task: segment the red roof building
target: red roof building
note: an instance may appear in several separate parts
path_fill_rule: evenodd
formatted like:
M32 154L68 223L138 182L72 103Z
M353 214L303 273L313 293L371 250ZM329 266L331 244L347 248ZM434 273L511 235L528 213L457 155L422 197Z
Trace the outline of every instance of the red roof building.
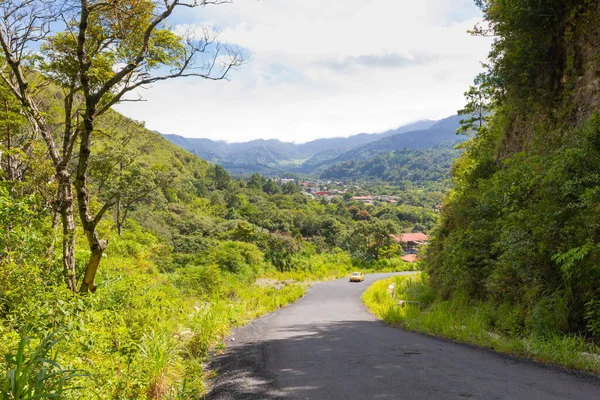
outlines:
M412 242L425 242L429 240L428 236L422 233L406 233L408 234L404 234L400 235L400 241L405 243Z
M429 238L428 236L422 233L409 233L405 234L397 235L392 235L393 238L399 243L412 243L410 242L417 243L426 242L430 239Z
M406 254L402 259L408 262L415 262L419 247L422 245L427 245L429 238L428 236L422 233L405 233L407 234L396 235L392 235L397 242L401 244Z

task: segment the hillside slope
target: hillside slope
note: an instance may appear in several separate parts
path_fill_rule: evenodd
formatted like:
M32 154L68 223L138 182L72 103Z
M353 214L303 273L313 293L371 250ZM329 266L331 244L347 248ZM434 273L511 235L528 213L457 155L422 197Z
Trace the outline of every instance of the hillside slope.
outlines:
M29 382L38 382L40 387L49 386L56 380L35 381L47 371L60 378L77 370L76 386L67 398L88 399L168 399L172 394L187 399L202 397L205 391L206 363L210 353L231 328L293 302L305 293L307 281L345 276L358 265L363 269L407 269L390 235L401 230L428 229L436 219L431 207L399 207L383 204L370 207L369 220L358 220L358 213L352 214L349 202L326 204L305 197L294 183L282 185L260 177L253 183L232 179L223 168L200 159L133 121L111 110L97 120L98 128L91 154L88 193L94 210L105 209L97 229L108 244L99 266L96 291L87 295L74 295L67 289L61 267L63 255L58 244L62 230L53 214L54 178L47 170L45 151L28 154L30 165L18 178L4 178L8 162L0 164L0 353L10 355L0 362L0 392L6 389L15 364L37 356L24 373ZM77 219L75 249L78 274L85 267L89 250ZM378 214L398 213L394 220L379 219ZM355 240L359 233L374 240ZM61 98L49 96L49 103ZM384 231L383 240L375 234Z
M431 127L436 121L425 120L409 124L383 133L371 134L363 133L344 138L332 138L320 139L305 143L298 144L276 140L266 140L260 139L242 143L228 143L224 141L215 141L208 139L185 138L181 136L167 134L163 135L166 139L180 147L189 151L199 157L215 163L221 164L229 171L236 174L258 172L270 175L278 174L282 171L289 171L300 170L296 166L313 157L322 161L330 159L352 148L366 144L395 135Z
M343 154L331 161L335 162L348 160L365 159L380 153L407 148L415 149L420 148L430 148L442 144L454 144L466 140L465 136L457 136L456 131L459 127L460 116L453 116L437 122L429 128L421 130L412 131L402 134L398 134L358 147Z
M362 180L380 180L397 184L403 181L407 181L417 184L440 183L448 179L451 165L460 154L460 150L456 150L451 146L441 146L431 149L413 149L407 148L387 153L382 153L365 160L355 160L339 163L327 168L320 175L320 179L345 180L349 179Z
M427 129L398 133L364 145L353 148L349 150L336 153L328 152L321 153L308 160L300 166L293 170L296 172L321 174L328 168L336 164L366 160L383 153L387 153L391 151L407 149L429 149L440 145L451 146L465 141L469 137L461 136L456 134L461 117L457 116L453 116L439 121Z
M186 150L166 139L162 135L147 129L141 124L126 117L114 111L110 111L99 120L100 129L108 129L109 131L121 133L124 132L133 137L132 141L127 146L140 153L136 161L144 163L148 167L155 167L159 166L175 173L176 178L181 180L190 179L199 179L207 176L210 169L210 163ZM100 143L104 142L103 138L101 137Z
M556 341L551 348L557 348L569 342L572 348L584 347L585 343L598 343L600 336L600 156L600 3L596 1L510 1L490 0L481 3L486 17L497 38L490 55L492 63L485 76L486 92L492 94L495 112L488 127L483 127L454 167L454 188L443 208L441 223L428 249L427 268L433 286L441 298L469 299L498 312L485 316L486 323L504 335ZM578 341L585 336L589 341Z

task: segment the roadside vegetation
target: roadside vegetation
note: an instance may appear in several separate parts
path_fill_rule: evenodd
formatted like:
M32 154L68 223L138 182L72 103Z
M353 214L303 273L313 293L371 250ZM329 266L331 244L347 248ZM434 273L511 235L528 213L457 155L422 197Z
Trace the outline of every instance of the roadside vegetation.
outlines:
M182 2L146 1L74 2L72 7L58 7L64 2L10 1L0 4L0 40L13 43L2 47L7 63L0 68L0 219L0 356L0 398L21 400L39 398L84 399L203 399L207 372L204 365L211 351L218 350L229 330L299 299L311 282L346 276L356 269L379 271L404 270L412 267L401 261L402 249L390 235L419 228L422 214L432 227L433 208L412 207L408 212L387 204L384 219L381 205L370 206L341 199L332 203L310 200L295 182L279 183L256 174L246 180L230 176L222 167L201 160L111 109L123 93L139 83L150 84L159 72L183 74L197 52L217 58L203 43L178 37L160 21ZM226 63L217 75L203 76L219 80L227 70L242 65L243 56L231 48L231 54L219 53L218 60ZM57 19L69 25L69 31L45 29ZM79 29L89 29L80 35L70 34ZM190 2L191 7L208 2Z
M468 92L460 131L474 136L461 145L461 156L452 168L452 188L438 214L438 206L447 187L436 164L419 151L381 156L369 166L368 177L388 176L360 187L371 194L397 194L397 204L352 202L352 192L330 202L310 200L295 182L280 183L257 174L244 178L230 176L222 167L203 161L111 109L127 95L155 82L189 75L218 81L246 62L243 50L216 45L215 37L182 38L168 29L168 17L179 7L210 6L210 1L37 2L5 1L0 6L0 46L4 63L0 70L0 355L0 396L9 399L57 398L72 399L201 399L204 393L205 361L231 328L297 300L312 281L344 276L353 271L400 271L412 268L400 260L403 250L391 234L432 230L433 236L421 262L426 273L417 281L396 278L395 297L384 292L389 282L378 283L365 294L365 302L384 320L404 327L588 371L599 372L596 358L600 333L600 161L599 73L600 5L597 1L545 0L478 1L490 26L474 28L474 35L496 35L488 69ZM459 151L435 149L436 160L447 164ZM420 174L410 179L401 164L422 162ZM359 180L363 163L348 168Z
M399 259L400 251L396 244L376 246L350 239L355 230L368 234L369 222L331 218L345 230L336 233L348 238L330 246L322 228L316 228L310 236L292 235L292 229L300 229L289 214L294 212L297 222L312 217L316 222L326 218L329 209L334 215L338 205L321 205L298 195L278 195L277 199L290 202L284 217L289 228L272 232L262 226L283 223L267 211L255 224L238 216L227 219L241 210L195 195L194 185L179 187L173 183L155 192L153 199L137 205L119 231L114 220L106 219L99 228L109 241L97 278L97 291L92 295L73 295L65 284L61 271L61 254L51 249L59 234L53 226L53 214L38 195L20 193L34 191L24 182L3 182L0 186L1 222L12 229L0 231L0 353L9 356L0 363L4 371L0 388L10 399L17 391L10 377L17 369L17 359L33 364L20 383L28 389L47 365L34 361L41 354L73 375L59 391L60 374L40 383L42 393L60 393L61 398L202 398L207 371L203 366L210 352L222 346L222 338L232 328L291 303L302 296L311 282L347 276L354 270L397 271L412 268ZM262 192L239 188L240 193L253 193L254 201L276 211L274 198ZM76 246L77 270L83 272L88 252L84 246ZM212 188L211 177L201 177L197 183L210 184L206 196L218 197L222 192ZM54 335L52 351L48 351L44 339L49 335ZM389 227L373 217L373 226ZM184 171L196 162L192 156ZM169 200L163 196L168 193L179 200ZM324 214L313 214L313 206ZM245 182L231 181L239 187ZM160 152L156 158L168 155Z
M409 330L441 337L486 348L516 357L526 357L542 362L593 373L600 374L600 348L593 342L580 335L574 334L558 334L552 328L557 322L554 313L536 313L527 322L527 331L522 330L517 311L507 306L499 308L491 301L477 301L463 296L445 300L438 298L430 283L426 272L415 276L402 276L389 278L376 282L368 288L362 297L363 301L374 315L391 325Z
M599 210L600 128L598 79L600 61L600 3L593 1L483 0L476 3L482 8L486 22L473 28L473 35L496 37L484 71L466 93L467 104L459 113L462 117L459 133L474 136L459 147L465 150L452 166L452 187L444 201L437 226L433 231L421 265L428 277L419 282L397 280L396 296L416 296L417 305L397 306L392 298L384 296L383 283L376 285L365 298L376 314L389 322L412 329L487 347L504 352L598 373L598 365L597 356L600 339L600 214Z
M380 205L368 206L341 199L332 203L308 200L295 181L282 184L255 174L247 180L230 176L222 167L201 160L111 109L128 93L156 81L188 75L219 81L244 63L244 54L231 46L216 46L215 37L180 37L167 28L166 20L179 7L208 6L214 2L136 1L108 2L66 2L4 1L0 6L0 41L3 63L0 69L0 221L0 355L0 398L22 400L40 398L81 399L203 399L208 353L219 349L228 330L298 300L311 282L344 276L359 268L366 270L404 270L412 267L399 260L403 250L389 235L419 228L416 208L407 217L379 218ZM215 62L194 65L196 57Z

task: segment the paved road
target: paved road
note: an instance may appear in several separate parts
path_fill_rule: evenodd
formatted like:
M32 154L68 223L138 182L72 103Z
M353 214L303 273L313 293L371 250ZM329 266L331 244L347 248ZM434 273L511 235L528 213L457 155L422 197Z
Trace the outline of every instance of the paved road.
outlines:
M317 400L384 399L600 399L600 379L584 376L513 359L490 352L389 327L375 319L361 303L360 294L373 282L392 274L376 274L366 276L365 282L352 284L344 280L315 284L306 296L293 305L255 321L233 333L236 342L229 341L227 351L213 361L212 366L219 371L208 399L313 399Z

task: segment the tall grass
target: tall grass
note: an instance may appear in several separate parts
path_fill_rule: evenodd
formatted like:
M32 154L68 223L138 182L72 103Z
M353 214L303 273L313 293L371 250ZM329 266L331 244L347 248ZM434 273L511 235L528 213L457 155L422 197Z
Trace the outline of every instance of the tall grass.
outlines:
M63 369L56 360L57 354L53 350L62 339L53 333L46 336L36 345L32 345L30 338L24 335L20 339L16 352L6 355L6 370L3 380L0 384L0 398L22 400L45 398L62 398L69 392L81 389L75 384L78 378L86 377L87 374L74 370Z
M163 245L154 235L139 229L130 229L121 237L112 237L98 276L98 291L92 296L73 296L61 285L41 285L41 279L25 279L28 275L37 276L38 265L0 265L0 278L18 276L22 278L0 294L0 354L12 354L6 361L0 358L0 387L3 391L0 398L28 398L45 392L57 394L54 398L75 399L188 399L203 398L207 373L203 366L212 351L222 349L224 337L234 328L291 303L303 296L311 282L347 276L354 270L408 269L409 265L395 261L358 265L345 253L298 254L293 256L292 271L276 273L268 263L250 266L248 274L234 274L209 261L178 268L161 265L166 259L156 256ZM39 353L34 352L39 341L22 342L18 332L33 326L32 336L37 337L62 326L65 340L44 342ZM77 262L84 264L88 257L86 249L77 251ZM77 370L89 371L92 379L84 379L77 374ZM60 356L56 364L39 360L53 360L58 349ZM68 365L69 369L58 369L57 365Z
M298 282L330 280L345 277L355 271L361 271L366 273L385 272L393 272L412 271L417 269L418 265L414 263L407 263L398 258L365 261L353 259L348 253L331 253L313 254L308 257L300 256L293 257L293 270L286 272L280 272L272 270L266 272L264 276L269 278L281 280L293 280Z
M472 301L459 297L448 300L438 300L421 275L395 277L378 281L371 285L363 295L363 301L373 314L390 325L492 349L499 352L598 374L600 370L599 347L579 336L556 333L540 335L534 328L530 334L524 334L515 329L505 329L508 324L504 320L509 313L504 310L497 310L489 303ZM394 289L390 292L390 285L394 285Z
M177 372L182 373L180 366L178 354L179 350L174 336L165 330L151 332L143 335L140 345L140 353L141 361L148 379L147 389L149 398L154 399L164 398L169 391L173 380Z

